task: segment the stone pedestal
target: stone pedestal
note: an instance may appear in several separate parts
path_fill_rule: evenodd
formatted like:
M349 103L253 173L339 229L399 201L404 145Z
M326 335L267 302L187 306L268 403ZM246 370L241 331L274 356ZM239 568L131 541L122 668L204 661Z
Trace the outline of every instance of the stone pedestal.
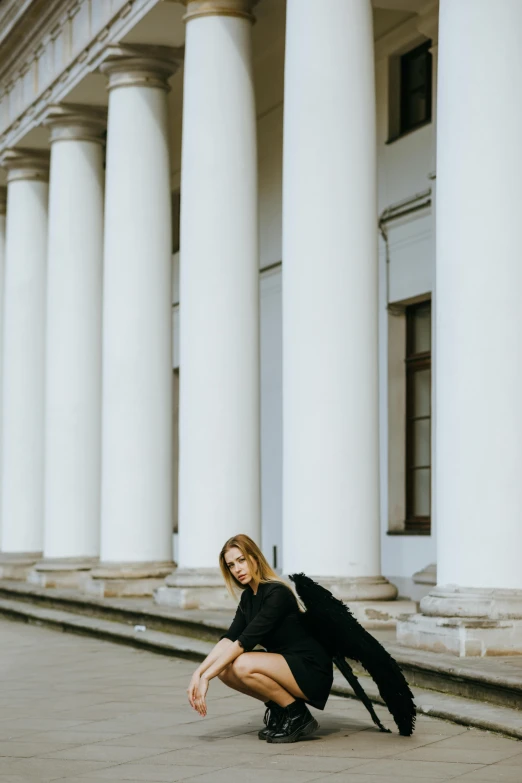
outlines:
M159 562L157 563L135 563L101 564L90 572L89 576L84 585L85 592L100 597L145 597L152 596L155 590L164 584L165 578L172 570L173 562Z
M435 586L437 583L437 567L435 563L428 565L423 569L413 574L412 580L415 584L426 585L430 585Z
M97 562L97 558L61 558L53 560L43 560L35 565L27 574L27 582L41 587L50 588L62 588L81 589L85 587L90 572Z
M225 609L234 611L237 602L231 597L226 588L220 570L216 568L203 568L199 569L184 568L178 569L168 576L164 584L156 590L154 594L155 602L160 605L167 605L177 609L189 609L216 610Z
M386 628L394 628L400 616L416 613L418 606L414 601L402 599L397 600L398 589L384 577L360 577L356 578L322 577L311 577L332 592L334 596L345 602L358 621L367 628L371 629Z
M485 656L522 654L522 590L513 590L468 588L448 586L435 588L420 603L421 614L416 614L397 623L397 639L399 643L416 648L453 654L457 656Z
M399 616L417 612L417 603L406 600L396 600L397 589L383 577L374 578L349 579L312 577L328 589L338 598L346 602L354 615L366 628L393 628ZM219 569L190 569L186 568L177 570L166 579L165 584L154 592L155 602L160 605L167 605L177 609L234 610L237 603L230 595L225 586Z
M41 552L37 553L0 553L0 579L20 581L25 581L31 569L41 557Z

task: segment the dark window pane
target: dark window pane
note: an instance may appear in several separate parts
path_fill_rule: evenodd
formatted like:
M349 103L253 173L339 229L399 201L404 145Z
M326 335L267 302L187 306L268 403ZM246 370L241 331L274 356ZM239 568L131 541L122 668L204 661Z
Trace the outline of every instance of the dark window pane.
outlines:
M431 303L427 302L409 309L408 316L410 323L410 330L411 338L409 342L408 356L428 352L431 350Z
M416 517L430 517L430 485L431 473L430 469L424 469L413 472L414 491L413 514Z
M401 57L400 77L400 132L404 133L422 124L427 122L431 119L432 77L432 57L430 51L431 41L426 43Z
M405 81L404 85L407 92L412 92L419 88L425 91L426 85L426 58L428 53L423 50L419 55L410 57L409 60L404 60L407 65L405 68Z
M412 391L413 397L412 414L414 417L425 416L430 416L431 412L431 370L428 368L415 372L412 378Z
M407 376L406 395L407 416L406 443L406 528L414 532L429 533L430 527L431 426L431 301L407 307L406 314L406 372Z
M405 108L404 122L409 129L419 125L425 122L427 115L427 97L425 93L415 93L411 95Z
M411 422L412 432L412 462L411 467L422 466L430 466L431 462L430 455L430 435L431 423L429 419L422 419Z

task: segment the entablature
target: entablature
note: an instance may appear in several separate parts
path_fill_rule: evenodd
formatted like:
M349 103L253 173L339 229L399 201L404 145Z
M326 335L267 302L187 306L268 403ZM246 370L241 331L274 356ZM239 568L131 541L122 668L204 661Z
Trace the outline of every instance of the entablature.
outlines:
M23 0L5 0L0 7L0 43L2 54L0 65L0 150L16 145L40 120L49 104L60 103L77 84L94 69L102 51L109 44L119 42L160 0Z

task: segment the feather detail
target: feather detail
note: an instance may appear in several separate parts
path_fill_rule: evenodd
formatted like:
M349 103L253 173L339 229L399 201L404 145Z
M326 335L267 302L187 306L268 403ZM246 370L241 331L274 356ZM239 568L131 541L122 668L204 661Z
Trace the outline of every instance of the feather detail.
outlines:
M362 687L344 658L359 662L375 681L381 696L394 719L401 735L410 736L415 728L416 710L412 693L398 664L382 645L357 621L346 605L328 590L302 573L289 576L295 585L297 592L307 611L303 616L310 632L330 654L358 697L362 700L369 711L375 723L383 730L382 726L373 709L368 707L369 700ZM350 674L358 682L354 688Z
M364 690L353 670L344 657L340 656L333 659L334 663L350 685L356 696L360 699L367 709L371 716L374 723L382 733L391 733L391 730L384 727L377 715L371 701Z

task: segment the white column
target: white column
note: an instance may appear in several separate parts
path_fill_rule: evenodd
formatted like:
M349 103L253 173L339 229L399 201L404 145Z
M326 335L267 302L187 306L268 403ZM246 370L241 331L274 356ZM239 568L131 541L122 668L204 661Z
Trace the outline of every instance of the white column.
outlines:
M44 378L46 267L47 245L48 154L26 150L10 150L3 154L1 165L8 171L8 208L6 234L4 300L2 435L2 525L0 574L5 577L25 577L27 567L34 562L42 551L43 540L44 458Z
M187 598L187 591L202 578L206 586L223 584L217 570L219 552L226 539L241 531L260 541L259 324L256 120L251 54L252 0L191 0L187 3L186 28L181 195L180 366L179 570L167 581L172 588L181 588L178 595L166 588L157 600L185 605L204 605L203 590Z
M134 587L123 584L118 589L150 592L154 585L146 578L167 575L172 557L172 415L171 210L170 175L167 111L167 78L177 67L170 50L148 47L111 47L101 69L109 78L109 89L104 254L101 543L100 560L105 567L95 572L93 589L109 591L120 578L135 575ZM138 585L143 576L146 584Z
M50 126L51 156L49 209L48 273L47 294L45 503L44 559L30 576L30 580L42 584L68 583L89 567L89 559L96 558L99 552L100 486L101 371L101 302L103 235L103 135L107 111L73 106L60 106L51 108L46 123Z
M370 0L323 0L287 0L283 192L283 476L283 571L304 571L333 585L339 594L350 599L388 599L396 597L396 589L380 576L378 365L378 287L375 102L372 9Z
M516 0L476 0L472 5L440 0L437 135L436 377L436 487L438 586L421 603L422 615L400 629L403 642L446 650L462 656L522 652L522 526L519 519L522 506L522 316L520 305L522 274L518 225L522 204L520 185L522 177L522 94L517 88L522 72L522 53L516 39L522 23L522 5ZM451 622L441 622L441 617L457 618ZM502 46L492 46L492 41L502 41ZM483 628L477 619L489 621Z

